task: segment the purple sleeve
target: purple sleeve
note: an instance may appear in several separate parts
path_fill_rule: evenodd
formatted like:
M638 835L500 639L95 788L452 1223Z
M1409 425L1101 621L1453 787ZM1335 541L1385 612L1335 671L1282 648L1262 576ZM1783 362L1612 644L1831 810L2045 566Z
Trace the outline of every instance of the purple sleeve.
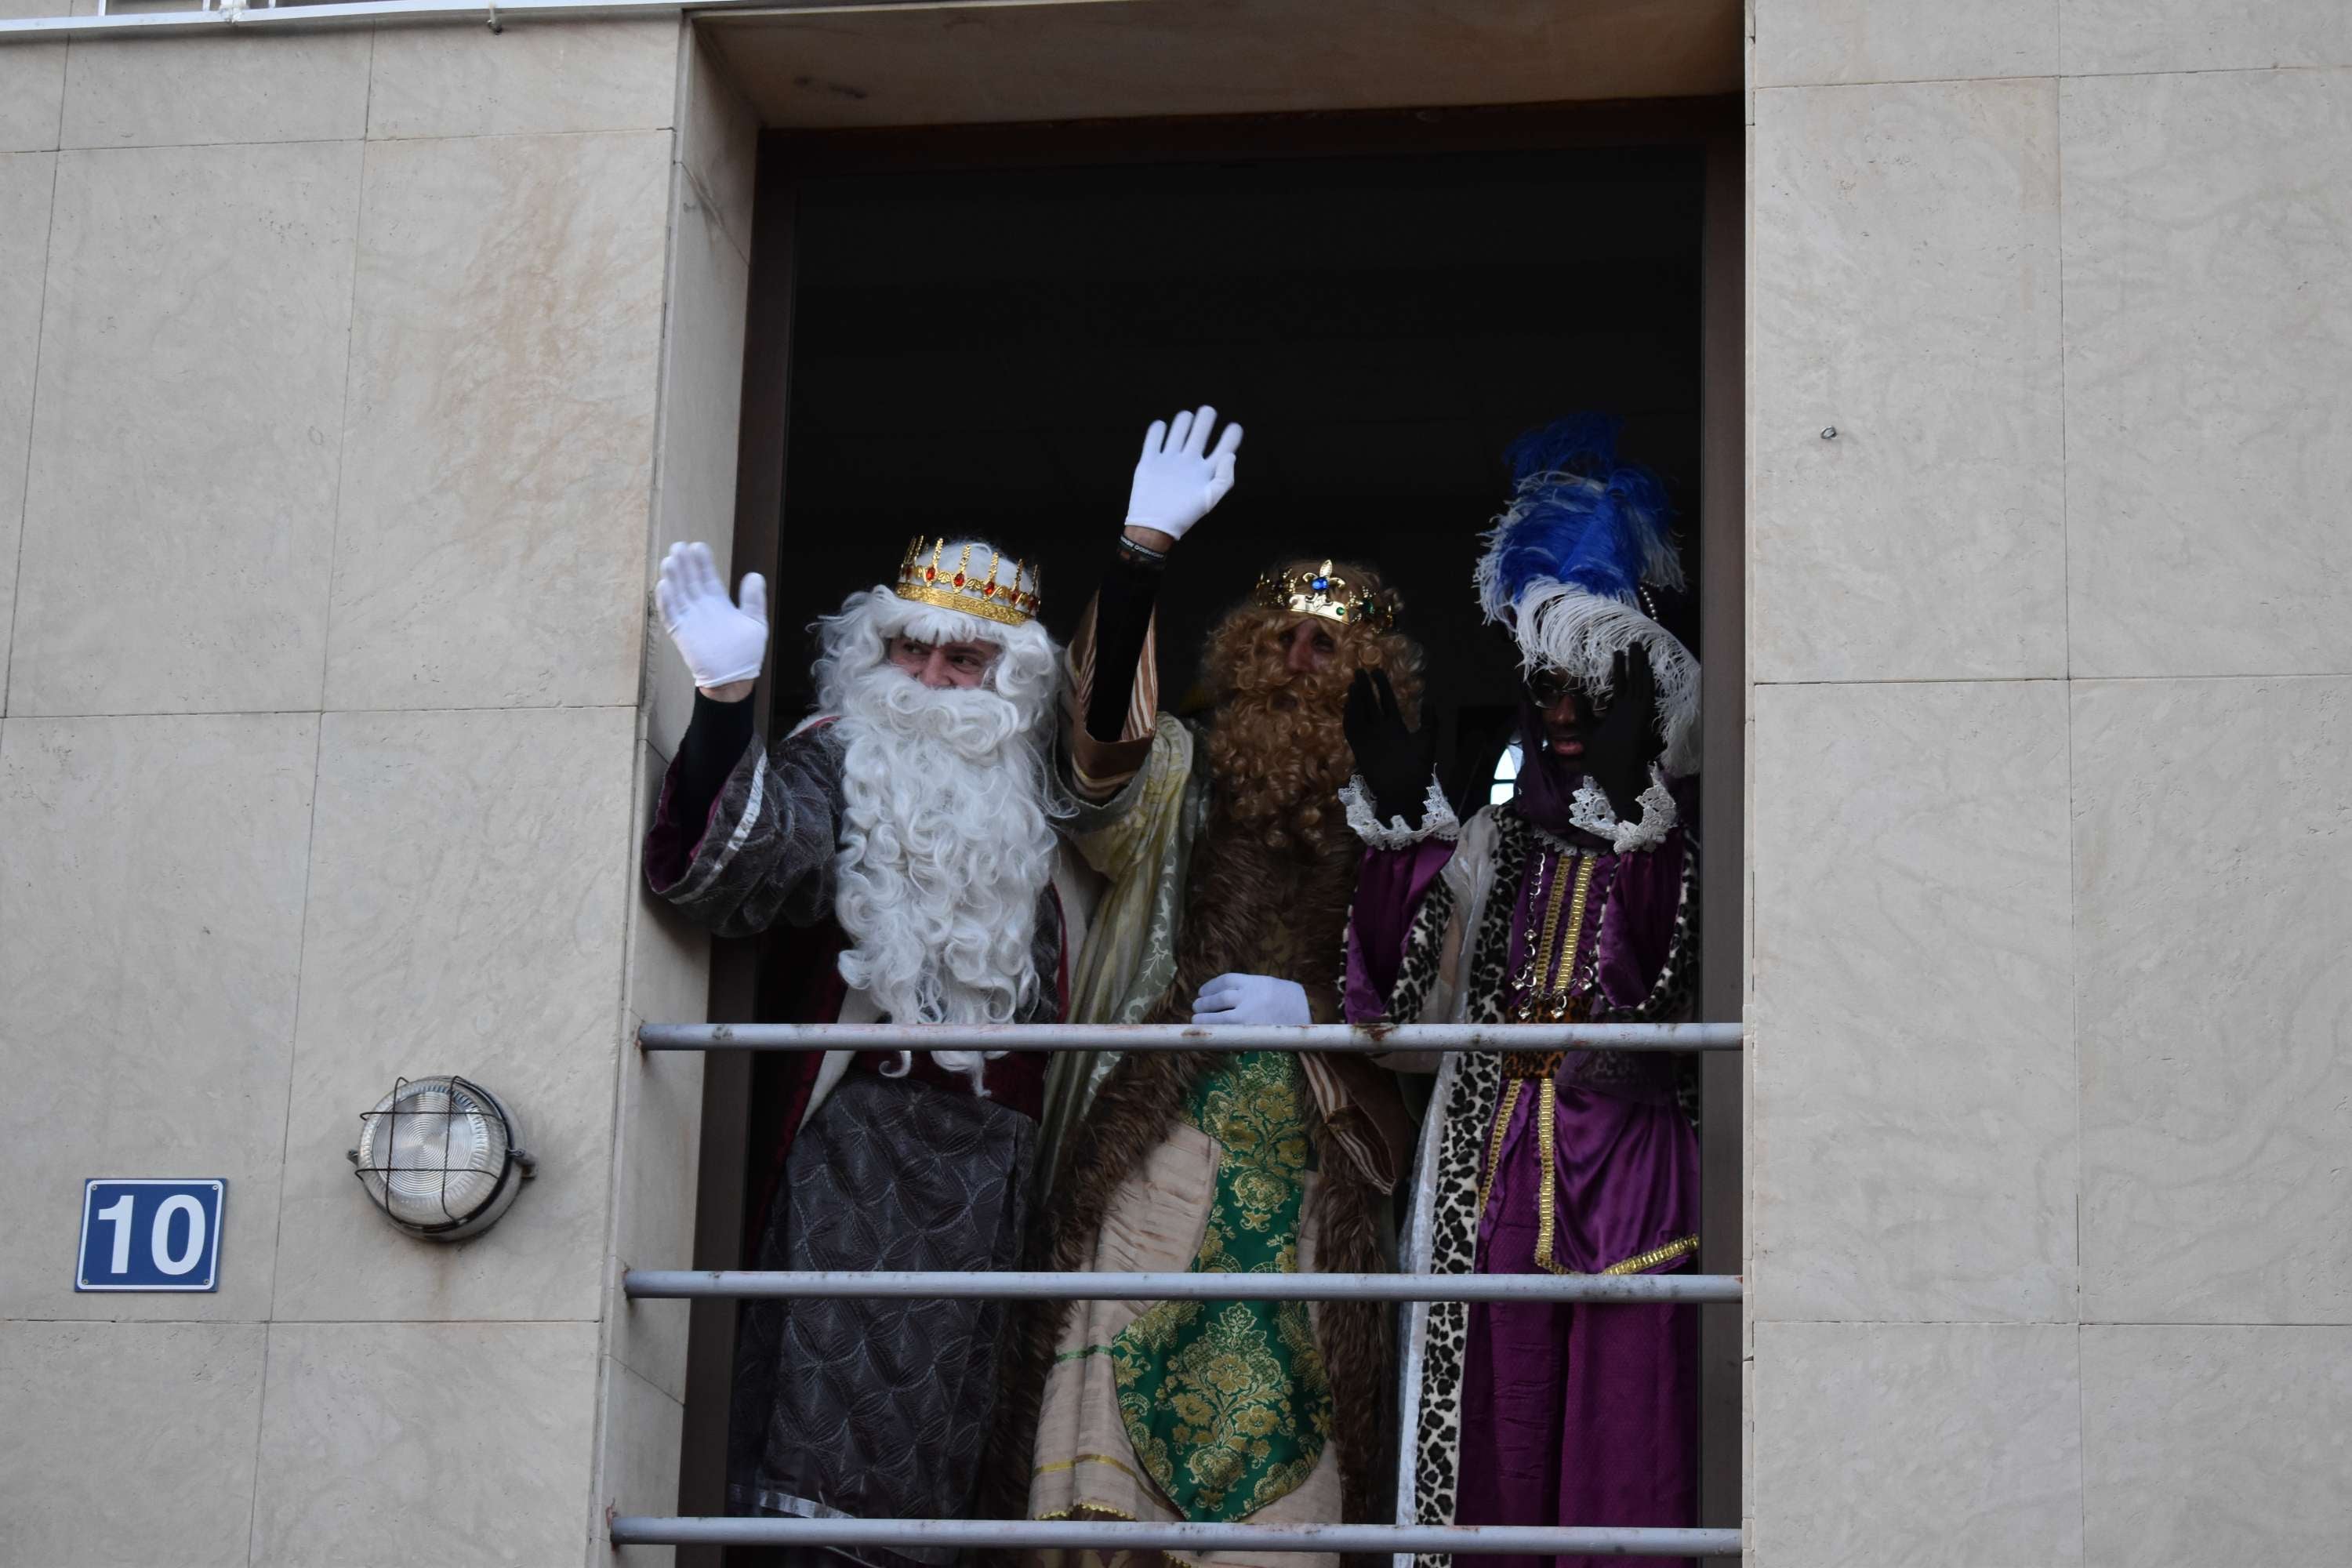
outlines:
M1352 910L1347 946L1344 1016L1351 1024L1387 1018L1388 1004L1415 915L1430 888L1454 853L1455 842L1431 838L1403 849L1368 848L1364 854Z
M1604 910L1595 958L1602 996L1612 1008L1640 1007L1656 988L1672 952L1682 901L1686 839L1678 828L1655 848L1618 857L1615 885Z

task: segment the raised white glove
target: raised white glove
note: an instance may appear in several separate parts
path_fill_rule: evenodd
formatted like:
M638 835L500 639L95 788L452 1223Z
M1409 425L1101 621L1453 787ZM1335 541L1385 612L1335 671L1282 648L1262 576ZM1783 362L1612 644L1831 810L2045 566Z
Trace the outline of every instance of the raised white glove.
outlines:
M674 543L664 559L656 588L656 603L665 626L699 687L716 687L755 678L762 668L769 633L765 584L760 574L747 574L742 581L740 607L730 598L706 543Z
M1207 440L1217 416L1213 406L1204 405L1195 411L1180 412L1169 422L1155 421L1150 427L1134 474L1126 520L1128 526L1152 529L1178 540L1213 508L1233 487L1235 477L1235 455L1244 437L1241 426L1228 423L1213 452L1207 449Z
M1295 982L1266 975L1228 973L1213 978L1204 985L1193 1004L1193 1025L1305 1026L1313 1021L1304 987Z

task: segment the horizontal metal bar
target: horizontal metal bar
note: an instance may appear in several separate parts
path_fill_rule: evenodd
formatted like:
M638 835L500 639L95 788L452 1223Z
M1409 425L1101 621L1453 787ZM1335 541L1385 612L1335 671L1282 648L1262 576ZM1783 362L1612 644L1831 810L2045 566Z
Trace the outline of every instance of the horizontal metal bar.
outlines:
M1687 1274L1631 1275L1325 1273L1100 1272L674 1270L628 1269L624 1275L624 1293L634 1299L726 1298L1167 1300L1298 1300L1640 1302L1730 1302L1742 1299L1739 1276Z
M1048 1521L959 1521L615 1516L607 1528L614 1546L665 1544L932 1547L1202 1552L1245 1550L1261 1552L1571 1555L1673 1557L1738 1554L1743 1533L1737 1529L1318 1524L1268 1525Z
M944 8L992 4L994 0L345 0L339 4L258 5L236 13L197 8L110 15L66 15L0 19L0 44L70 38L163 37L228 29L281 32L399 23L502 25L532 20L572 21L716 14L734 11L808 14L852 13L903 5ZM1099 4L1112 0L1049 0L1057 4Z
M1743 1042L1744 1025L1730 1023L1534 1025L1416 1024L1388 1026L1242 1026L1139 1025L650 1024L640 1026L642 1050L988 1049L1060 1051L1110 1049L1135 1052L1297 1050L1370 1055L1393 1052L1585 1049L1668 1052L1738 1049Z

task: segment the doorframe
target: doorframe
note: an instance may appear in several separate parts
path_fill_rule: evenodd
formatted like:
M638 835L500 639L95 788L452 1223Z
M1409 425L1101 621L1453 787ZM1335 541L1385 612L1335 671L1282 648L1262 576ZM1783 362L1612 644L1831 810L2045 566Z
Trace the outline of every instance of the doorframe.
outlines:
M1252 159L1682 147L1702 156L1700 615L1704 645L1700 1014L1710 1022L1741 1018L1745 986L1745 437L1746 153L1741 100L1728 96L1558 104L845 131L762 130L756 171L732 559L740 569L778 574L788 455L796 205L803 181L845 174ZM706 1066L694 1258L696 1268L742 1268L750 1068L746 1053L712 1052ZM723 1513L728 1397L732 1378L735 1303L713 1300L692 1304L678 1504L687 1515ZM1741 1520L1745 1310L1700 1311L1700 1524L1737 1528ZM1738 1274L1744 1265L1744 1057L1702 1056L1702 1255L1704 1271ZM709 1018L750 1022L756 1005L757 943L713 943ZM679 1568L720 1568L719 1548L678 1548ZM763 671L754 700L773 733L771 675Z

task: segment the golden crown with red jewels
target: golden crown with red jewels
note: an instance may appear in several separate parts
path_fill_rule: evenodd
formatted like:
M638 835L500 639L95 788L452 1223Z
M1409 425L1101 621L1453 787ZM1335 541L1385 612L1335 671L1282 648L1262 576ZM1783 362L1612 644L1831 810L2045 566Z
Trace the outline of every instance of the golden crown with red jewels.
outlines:
M902 598L970 615L1008 626L1024 625L1035 616L1041 605L1037 572L1017 558L1004 556L989 546L974 542L961 544L955 558L945 555L951 543L947 539L919 536L910 542L900 567L895 592ZM982 551L989 556L984 576L979 570L974 556Z

